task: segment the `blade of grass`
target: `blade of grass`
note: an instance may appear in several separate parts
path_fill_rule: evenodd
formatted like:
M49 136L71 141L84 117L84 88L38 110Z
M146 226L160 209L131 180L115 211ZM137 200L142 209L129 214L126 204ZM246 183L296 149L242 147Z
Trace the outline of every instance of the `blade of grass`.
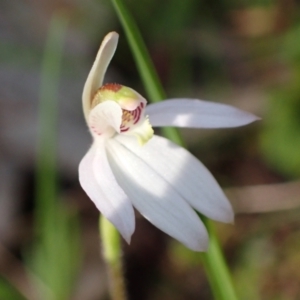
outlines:
M66 17L54 16L51 21L42 64L40 93L38 129L38 140L36 170L36 215L37 229L42 230L45 218L49 215L49 210L53 209L56 201L57 191L56 157L57 139L58 93L59 79L63 48L63 41L67 24Z
M148 52L138 28L130 14L121 0L111 0L120 21L123 26L128 42L130 46L136 63L150 100L154 102L160 101L166 98L165 94L154 67L152 63ZM215 298L219 300L233 300L237 299L229 272L213 226L212 222L207 219L202 217L207 227L210 237L210 243L209 250L205 253L201 254L204 266ZM165 136L177 143L183 146L184 143L178 131L174 128L168 128L164 133Z
M78 265L79 257L79 240L78 219L76 214L70 212L58 201L57 180L57 170L56 163L58 104L58 91L63 53L63 43L66 32L68 20L67 16L60 13L55 13L51 21L48 36L46 43L42 66L39 110L38 133L38 141L36 175L35 227L38 242L34 245L32 255L29 255L29 263L35 272L40 278L40 282L33 279L37 285L42 299L49 300L60 300L69 299Z

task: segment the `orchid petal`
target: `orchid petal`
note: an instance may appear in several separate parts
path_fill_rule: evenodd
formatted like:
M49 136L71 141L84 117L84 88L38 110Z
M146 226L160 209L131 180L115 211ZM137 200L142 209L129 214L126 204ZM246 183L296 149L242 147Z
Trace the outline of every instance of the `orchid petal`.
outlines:
M170 185L193 207L202 214L217 221L228 223L233 222L234 213L230 204L222 190L212 175L202 163L185 149L175 144L164 138L155 135L145 146L141 147L137 144L135 140L128 137L117 136L117 140L154 170L158 174Z
M120 128L122 121L122 110L120 106L116 102L112 101L106 101L99 104L92 109L88 117L88 123L90 128L92 132L98 136L105 134L106 136L110 136L114 134L114 132L120 132Z
M190 206L166 180L146 163L114 138L107 141L108 157L111 167L116 178L133 204L146 219L166 233L180 241L192 250L201 251L207 250L208 242L208 235L205 227L195 212Z
M237 127L245 125L260 119L258 117L252 114L236 108L232 106L224 104L194 99L183 99L170 99L157 103L148 105L146 108L146 112L149 116L150 122L153 127L168 126L198 128L222 128Z
M108 163L104 146L99 144L94 144L81 161L79 167L79 180L82 187L101 213L118 229L125 240L129 243L135 227L134 211L130 201L124 192L120 187L116 181Z
M88 76L84 86L82 98L83 104L83 108L85 119L88 120L88 116L91 106L92 99L94 95L98 88L102 85L103 81L104 75L111 60L115 52L117 46L118 40L118 34L115 32L111 32L106 35L102 43L98 52L95 60Z

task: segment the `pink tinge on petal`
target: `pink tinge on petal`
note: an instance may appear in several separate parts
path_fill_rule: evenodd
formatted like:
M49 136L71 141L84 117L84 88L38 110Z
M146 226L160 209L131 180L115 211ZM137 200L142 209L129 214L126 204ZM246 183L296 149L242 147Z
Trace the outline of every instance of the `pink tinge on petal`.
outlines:
M90 128L93 133L99 136L102 135L103 131L102 133L102 129L101 131L100 128L97 127L96 124L97 121L95 116L92 116L89 121L90 125Z

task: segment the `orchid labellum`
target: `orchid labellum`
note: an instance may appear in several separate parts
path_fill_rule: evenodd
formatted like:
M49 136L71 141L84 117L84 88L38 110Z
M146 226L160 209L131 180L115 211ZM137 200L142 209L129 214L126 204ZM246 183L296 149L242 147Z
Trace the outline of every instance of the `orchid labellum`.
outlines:
M83 107L85 118L93 139L93 144L79 165L79 179L82 187L99 210L119 231L128 244L135 229L134 207L150 222L163 231L181 242L192 250L205 251L208 246L208 235L204 225L195 211L196 210L207 217L220 222L232 222L234 216L232 207L215 179L202 163L186 150L165 138L154 135L152 127L165 126L203 128L217 128L236 127L248 124L258 119L256 116L227 105L192 99L170 99L159 103L147 105L147 101L133 89L115 83L103 84L103 78L117 46L118 34L112 31L104 38L83 90Z

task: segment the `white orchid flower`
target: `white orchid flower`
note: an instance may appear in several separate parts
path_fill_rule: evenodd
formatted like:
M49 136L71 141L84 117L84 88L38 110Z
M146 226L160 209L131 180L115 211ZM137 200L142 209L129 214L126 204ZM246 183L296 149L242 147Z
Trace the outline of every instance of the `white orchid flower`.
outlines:
M208 235L205 227L195 210L214 220L227 223L233 222L234 213L230 204L223 192L214 178L204 165L185 149L162 137L153 135L152 126L166 126L204 128L220 128L241 126L257 120L256 116L227 105L191 99L172 99L146 106L147 101L135 91L127 87L117 84L103 84L104 75L117 46L118 34L112 31L104 38L83 90L83 108L86 121L94 140L93 144L79 165L79 179L82 187L102 214L117 228L125 240L129 243L135 228L135 218L133 206L150 222L163 231L181 242L192 250L201 251L207 250L208 244Z

